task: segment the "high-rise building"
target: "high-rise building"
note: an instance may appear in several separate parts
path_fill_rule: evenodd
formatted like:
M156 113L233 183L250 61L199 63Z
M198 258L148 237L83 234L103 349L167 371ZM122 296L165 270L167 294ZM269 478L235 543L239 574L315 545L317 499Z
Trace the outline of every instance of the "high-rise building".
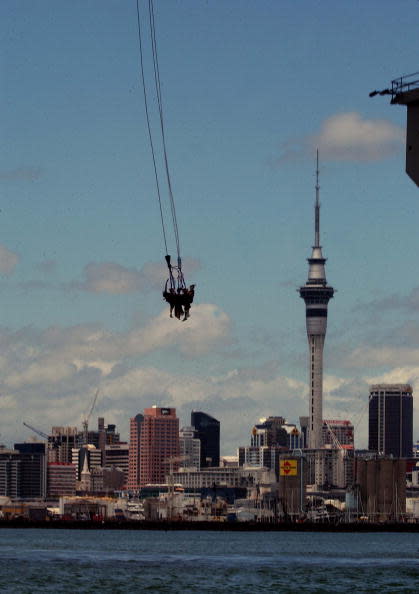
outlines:
M179 453L180 451L179 467L197 470L200 470L200 462L201 442L195 435L195 431L193 427L184 427L180 430L179 437Z
M71 463L72 455L72 448L76 447L77 443L77 427L73 426L56 426L52 428L51 433L48 437L48 462Z
M109 424L105 427L104 417L98 417L98 429L94 430L90 429L77 432L76 441L76 447L81 447L87 444L92 444L103 452L105 451L104 446L107 444L118 443L120 440L120 435L116 432L116 428L115 424Z
M377 384L370 387L369 408L369 449L385 455L391 455L398 458L413 457L413 396L412 387L407 384Z
M279 473L279 462L280 458L287 450L287 448L283 446L277 446L273 445L271 446L242 446L238 448L238 463L239 467L252 468L265 468L275 472L276 479L278 479Z
M137 414L136 416L130 419L130 432L129 449L128 472L127 488L130 490L137 490L140 486L140 441L142 424L145 416L141 414Z
M107 468L112 468L112 467L121 469L123 471L125 478L124 484L126 484L128 478L129 456L129 447L128 443L124 442L118 442L118 443L106 445L105 448L105 464Z
M179 420L176 415L176 408L171 408L154 406L144 410L144 418L142 424L140 436L140 453L139 457L140 475L140 486L144 486L148 484L161 484L166 482L166 475L177 470L179 463Z
M201 440L201 468L212 467L218 467L220 462L220 422L208 414L200 411L191 411L191 426L195 428L195 436Z
M306 326L309 349L309 410L308 447L312 449L322 448L322 436L323 421L322 416L323 384L323 351L327 325L328 302L333 297L334 289L326 283L325 264L326 260L323 256L320 244L320 218L318 154L317 155L315 215L315 238L311 256L308 260L309 265L308 280L305 285L300 288L300 296L304 299L306 307Z
M348 420L323 420L323 445L343 446L346 449L354 449L354 425Z
M18 498L21 494L21 462L18 450L8 449L3 446L0 449L0 496L7 496L11 498Z
M13 448L19 452L19 458L21 462L20 469L21 474L20 485L20 498L45 498L47 493L47 459L46 444L37 442L26 443L16 443Z
M291 449L302 448L303 446L302 436L295 424L287 423L285 418L281 416L270 416L267 418L263 418L252 428L251 437L251 447L263 447L267 446L276 447L282 447Z
M261 447L262 446L287 446L287 433L284 427L286 421L284 417L280 416L272 416L260 419L259 423L253 427L251 437L251 446Z
M24 498L28 499L37 498L45 498L47 493L47 460L46 443L35 442L33 443L23 443L15 444L14 449L0 448L0 495L5 495L14 498Z
M50 462L48 465L48 475L47 488L48 496L51 497L70 496L75 494L76 488L76 475L77 469L75 465L70 463Z

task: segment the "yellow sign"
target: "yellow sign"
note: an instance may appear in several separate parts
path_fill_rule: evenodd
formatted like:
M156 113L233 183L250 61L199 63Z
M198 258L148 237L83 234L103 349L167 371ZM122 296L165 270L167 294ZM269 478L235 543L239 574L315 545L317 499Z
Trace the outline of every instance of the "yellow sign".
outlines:
M280 461L280 476L297 476L298 473L297 460L293 459L289 460L290 459L285 459Z

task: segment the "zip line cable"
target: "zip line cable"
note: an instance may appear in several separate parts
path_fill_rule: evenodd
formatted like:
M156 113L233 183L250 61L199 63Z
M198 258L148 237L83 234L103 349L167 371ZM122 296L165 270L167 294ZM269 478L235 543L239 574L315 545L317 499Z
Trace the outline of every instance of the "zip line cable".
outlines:
M176 244L179 268L181 266L180 253L180 244L175 206L167 155L166 139L165 135L162 96L159 65L158 58L156 32L154 14L154 7L153 0L149 0L149 17L150 31L152 46L152 51L155 85L158 104L162 142L164 157L165 169L169 195L172 217L173 226Z
M166 176L172 222L177 254L177 268L180 279L183 285L183 278L181 267L180 242L176 212L168 161L164 122L162 96L159 67L158 59L153 0L148 0L149 22L153 66L154 80L159 118L164 167ZM136 0L138 34L140 53L141 75L149 140L151 149L157 191L162 228L166 252L168 255L167 236L164 223L164 218L158 171L157 169L156 154L151 127L150 114L148 104L147 89L144 68L143 43L141 29L141 20L139 4L139 0ZM166 255L166 260L171 274L170 258Z
M148 106L147 92L146 88L145 79L143 57L143 53L141 29L140 15L139 4L139 0L136 1L137 12L137 21L138 37L140 53L140 59L141 75L146 116L149 140L151 150L154 172L157 192L161 222L166 255L168 252L167 241L163 213L160 189L153 140L151 131L151 127Z

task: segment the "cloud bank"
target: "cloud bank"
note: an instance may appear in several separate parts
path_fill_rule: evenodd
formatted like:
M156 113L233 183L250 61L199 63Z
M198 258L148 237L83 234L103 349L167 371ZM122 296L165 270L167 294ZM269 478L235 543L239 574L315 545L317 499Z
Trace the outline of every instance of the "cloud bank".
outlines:
M251 427L263 416L283 415L291 422L298 422L298 416L307 414L308 400L307 383L289 376L276 360L244 367L233 363L228 371L213 370L214 355L233 361L229 355L237 346L234 340L232 323L227 314L212 304L194 305L192 318L185 324L169 319L166 309L145 324L133 326L125 332L113 332L100 325L88 324L68 327L54 326L43 330L29 327L14 331L0 328L0 405L2 413L1 440L9 444L31 435L21 427L23 420L47 432L54 425L80 425L96 390L100 385L100 397L93 417L104 416L107 423L116 423L123 438L128 439L128 419L152 404L175 406L182 423L188 424L191 410L203 410L221 420L222 453L234 454L238 446L249 444ZM339 356L342 373L324 376L324 418L350 419L356 425L356 445L364 448L367 442L368 388L371 383L383 382L412 383L414 391L419 390L419 325L410 344L360 344L351 349L345 342L345 352ZM350 377L344 377L348 369Z

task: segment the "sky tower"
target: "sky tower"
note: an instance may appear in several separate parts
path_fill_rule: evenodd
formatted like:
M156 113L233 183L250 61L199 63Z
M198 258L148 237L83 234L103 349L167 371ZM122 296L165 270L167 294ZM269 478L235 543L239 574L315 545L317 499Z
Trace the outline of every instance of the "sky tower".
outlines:
M306 306L306 325L309 349L309 413L308 446L311 450L323 447L322 434L322 426L323 422L322 409L323 375L323 350L327 324L327 310L329 300L333 297L334 289L326 284L325 265L326 260L323 256L320 244L320 219L318 151L317 150L316 174L315 227L315 238L311 256L308 260L309 265L308 280L305 285L300 288L300 296L304 299Z

